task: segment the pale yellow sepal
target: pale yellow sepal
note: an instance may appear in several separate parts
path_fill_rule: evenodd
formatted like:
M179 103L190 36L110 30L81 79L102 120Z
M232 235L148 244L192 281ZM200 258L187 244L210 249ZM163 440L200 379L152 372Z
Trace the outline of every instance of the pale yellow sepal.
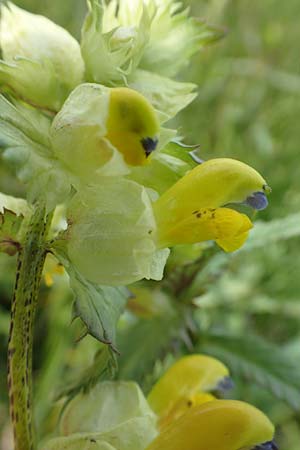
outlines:
M216 400L197 406L191 408L188 412L165 428L162 432L147 448L147 450L237 450L245 448L252 448L259 444L272 440L274 433L274 426L264 414L253 406L243 402L231 400Z

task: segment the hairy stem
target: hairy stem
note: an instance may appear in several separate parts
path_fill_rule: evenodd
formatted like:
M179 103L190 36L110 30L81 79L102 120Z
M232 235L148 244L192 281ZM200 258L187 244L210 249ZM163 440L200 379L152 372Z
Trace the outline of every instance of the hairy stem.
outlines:
M38 293L46 254L46 236L52 216L46 216L43 207L36 206L29 223L24 243L21 248L18 256L16 278L11 311L11 322L8 349L8 383L10 406L10 414L13 427L15 446L15 450L35 450L32 404L32 355L34 324Z

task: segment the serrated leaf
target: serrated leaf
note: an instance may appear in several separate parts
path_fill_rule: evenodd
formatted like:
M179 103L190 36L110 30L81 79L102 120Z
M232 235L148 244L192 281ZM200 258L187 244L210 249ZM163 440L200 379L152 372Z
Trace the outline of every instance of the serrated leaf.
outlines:
M3 157L17 172L18 178L28 186L27 192L28 200L32 203L43 196L48 210L53 209L59 202L63 202L71 190L69 176L59 164L52 151L49 139L49 135L50 119L38 111L28 106L15 102L15 104L7 100L4 96L0 95L0 145L4 150Z
M218 333L213 333L202 336L198 349L200 351L216 357L225 363L230 369L233 375L242 377L263 387L273 393L276 397L285 401L296 411L300 411L300 368L299 364L287 355L285 351L281 351L278 347L265 341L255 335L240 336Z
M124 309L126 301L129 295L128 290L124 287L114 287L98 285L89 281L81 275L79 271L75 268L69 260L63 248L58 251L58 247L56 247L56 256L64 266L70 278L69 280L71 289L73 290L75 298L74 307L74 318L79 317L87 328L87 332L101 342L110 346L113 351L117 351L116 346L116 327L118 320Z
M65 385L65 383L58 393L56 397L57 400L66 397L72 398L81 391L86 392L95 386L100 381L104 379L110 379L114 377L116 371L118 366L116 353L112 351L109 346L105 345L95 354L94 359L92 365L88 367L70 384Z

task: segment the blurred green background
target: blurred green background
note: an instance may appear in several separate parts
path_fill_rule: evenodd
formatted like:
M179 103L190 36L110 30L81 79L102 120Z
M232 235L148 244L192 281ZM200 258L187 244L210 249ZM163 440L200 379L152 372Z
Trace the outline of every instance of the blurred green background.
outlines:
M223 40L196 55L190 67L181 77L199 84L199 97L175 119L187 143L201 145L200 153L204 159L219 156L238 158L259 170L273 189L269 209L259 214L259 219L271 223L267 229L261 228L261 242L231 257L210 250L204 251L200 266L193 264L193 256L185 249L174 250L164 283L142 283L137 286L137 296L149 306L147 295L151 295L152 307L163 294L173 312L168 316L162 305L140 318L129 311L120 324L120 345L122 352L119 376L137 379L146 390L173 359L173 355L199 350L215 355L228 364L237 383L233 395L257 405L272 417L277 426L279 442L283 450L299 450L300 436L300 261L300 169L299 165L300 129L300 53L299 0L260 0L195 0L185 2L193 14L225 29L227 34ZM41 433L52 431L56 416L55 410L49 411L49 405L61 386L61 379L75 381L92 361L99 344L90 338L75 344L77 330L70 326L70 294L63 279L58 279L52 289L43 286L36 337L37 415ZM7 450L9 437L5 380L6 346L14 268L14 259L0 254L0 273L0 427L3 431L1 447ZM41 13L65 27L78 38L85 11L85 0L16 0L16 4L30 11ZM22 195L22 188L1 162L0 171L0 191L15 195ZM193 272L193 282L182 290L179 284L184 270ZM188 301L191 307L184 309L184 320L175 316ZM140 363L141 350L148 359ZM142 338L144 349L139 349ZM145 338L148 329L151 337Z

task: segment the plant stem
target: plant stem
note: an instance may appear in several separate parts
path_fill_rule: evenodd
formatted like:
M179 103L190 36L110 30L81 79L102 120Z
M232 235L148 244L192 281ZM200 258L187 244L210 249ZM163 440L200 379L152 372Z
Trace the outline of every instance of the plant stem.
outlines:
M52 215L45 216L45 209L37 204L29 222L25 239L18 256L16 277L11 310L11 320L8 349L8 385L10 405L10 414L13 427L15 446L15 450L34 450L35 446L32 405L32 355L34 324L34 320L37 304L37 300L46 253L46 238Z

